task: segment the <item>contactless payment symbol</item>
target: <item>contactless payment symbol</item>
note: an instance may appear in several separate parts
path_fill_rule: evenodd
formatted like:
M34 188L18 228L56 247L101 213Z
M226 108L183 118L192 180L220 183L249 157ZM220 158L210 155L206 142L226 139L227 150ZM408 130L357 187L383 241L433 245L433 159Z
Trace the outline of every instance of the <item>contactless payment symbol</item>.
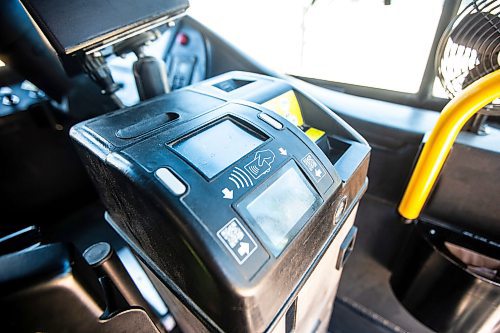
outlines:
M256 243L247 231L235 217L217 232L217 235L224 245L229 251L235 259L240 265L244 263L253 253L257 249L257 245Z
M263 175L270 172L272 164L275 159L275 154L271 150L268 149L260 151L257 151L253 160L244 167L247 172L251 174L254 179L258 179Z

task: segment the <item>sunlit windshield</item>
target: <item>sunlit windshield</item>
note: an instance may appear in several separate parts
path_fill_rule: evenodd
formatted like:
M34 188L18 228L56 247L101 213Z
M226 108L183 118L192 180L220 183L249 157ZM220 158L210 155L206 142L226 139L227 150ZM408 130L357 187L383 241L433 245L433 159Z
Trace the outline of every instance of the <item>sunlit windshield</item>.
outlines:
M190 14L246 53L266 66L282 72L307 77L416 94L419 88L442 10L443 0L390 0L390 5L386 5L383 0L318 0L314 1L268 0L251 0L245 1L223 0L191 0Z

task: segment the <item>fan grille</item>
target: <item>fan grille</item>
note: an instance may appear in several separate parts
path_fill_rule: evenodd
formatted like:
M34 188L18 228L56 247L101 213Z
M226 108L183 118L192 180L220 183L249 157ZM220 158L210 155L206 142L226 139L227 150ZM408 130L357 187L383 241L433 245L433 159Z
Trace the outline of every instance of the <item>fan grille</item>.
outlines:
M439 43L436 55L436 71L442 85L448 94L452 98L473 82L486 75L500 68L500 0L478 0L470 3L448 26ZM485 108L495 113L500 112L500 101L496 100Z

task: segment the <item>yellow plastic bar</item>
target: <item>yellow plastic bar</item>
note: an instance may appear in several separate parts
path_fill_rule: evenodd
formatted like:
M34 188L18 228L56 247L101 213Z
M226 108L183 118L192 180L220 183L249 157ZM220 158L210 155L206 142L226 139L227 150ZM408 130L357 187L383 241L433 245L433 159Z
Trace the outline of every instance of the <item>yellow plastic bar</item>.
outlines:
M417 163L398 209L401 216L409 220L416 220L420 214L437 179L454 142L460 131L469 119L481 109L494 100L500 97L500 69L485 76L470 85L459 95L454 98L446 105L431 132L428 140L425 144Z

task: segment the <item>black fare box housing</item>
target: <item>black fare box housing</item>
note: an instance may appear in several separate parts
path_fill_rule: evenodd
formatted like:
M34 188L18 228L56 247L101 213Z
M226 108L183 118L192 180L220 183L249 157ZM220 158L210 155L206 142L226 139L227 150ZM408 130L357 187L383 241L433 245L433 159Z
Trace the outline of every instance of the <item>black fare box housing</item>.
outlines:
M366 177L370 147L349 126L310 97L281 80L248 73L232 72L158 98L81 123L72 128L71 135L107 209L108 220L170 292L185 311L190 312L207 330L242 331L264 331L271 328L290 305L300 288L335 237L343 222L359 201L367 186ZM306 122L326 132L323 142L318 145L306 136L302 130L259 104L292 89L299 99ZM334 217L339 201L347 201L343 218Z

